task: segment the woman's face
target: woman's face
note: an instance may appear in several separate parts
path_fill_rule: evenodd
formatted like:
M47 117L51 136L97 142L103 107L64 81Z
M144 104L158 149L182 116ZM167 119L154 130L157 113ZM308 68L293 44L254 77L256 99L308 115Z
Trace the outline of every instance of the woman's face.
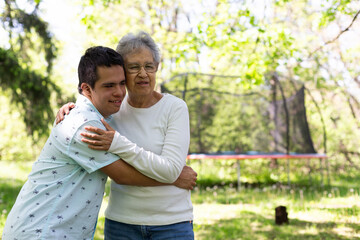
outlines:
M154 61L152 54L150 50L146 48L141 48L129 54L124 57L126 73L126 84L128 92L129 98L134 99L146 99L147 96L151 96L154 90L156 81L155 82L156 75L157 65Z

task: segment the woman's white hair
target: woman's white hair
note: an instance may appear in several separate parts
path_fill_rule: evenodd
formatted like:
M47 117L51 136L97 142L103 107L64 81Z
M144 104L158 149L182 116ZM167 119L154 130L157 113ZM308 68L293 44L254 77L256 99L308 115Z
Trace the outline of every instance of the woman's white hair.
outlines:
M130 33L121 38L117 46L116 51L121 54L123 58L125 58L127 54L132 53L135 49L135 51L141 48L145 47L151 51L153 56L153 58L156 63L160 63L160 51L154 40L153 40L149 34L143 31L141 31L136 34Z

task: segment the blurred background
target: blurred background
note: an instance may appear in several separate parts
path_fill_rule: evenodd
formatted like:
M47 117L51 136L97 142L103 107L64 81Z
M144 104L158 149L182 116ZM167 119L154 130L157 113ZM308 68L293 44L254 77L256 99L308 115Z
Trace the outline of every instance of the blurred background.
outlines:
M157 90L172 92L187 101L191 115L191 152L206 152L233 151L238 152L261 151L267 152L278 151L314 152L328 155L327 161L292 161L290 168L292 187L287 187L286 169L288 165L283 161L243 160L241 180L250 188L240 193L235 190L238 163L234 160L189 162L200 174L198 188L193 195L197 213L206 208L204 203L213 203L214 208L233 203L244 211L242 203L260 207L236 217L238 228L231 222L223 222L227 228L212 232L213 222L207 228L202 225L210 217L200 215L199 222L194 221L198 239L239 239L241 234L246 239L276 239L276 233L283 239L297 239L293 233L315 239L346 239L359 237L360 225L359 208L356 202L359 196L360 138L360 2L347 0L148 0L86 0L82 1L20 0L0 0L0 163L2 163L0 205L3 209L0 221L3 224L20 187L30 170L31 164L39 154L51 129L57 111L62 104L77 99L77 67L80 57L89 46L104 45L115 49L120 38L127 33L142 30L149 32L159 46L162 55L160 68L157 74ZM272 130L286 126L278 123L270 124L260 119L273 117L267 103L290 101L303 86L303 110L308 135L307 140L313 148L286 148L284 131L278 147L268 148L267 136L276 138ZM272 220L274 205L285 203L297 207L292 213L298 225L285 231L273 227ZM309 206L327 205L320 199L331 199L336 195L340 198L324 209L333 209L332 224L318 225L304 213ZM276 199L272 206L258 204L264 197ZM240 218L259 222L265 235L258 233L259 226L248 222L241 222ZM329 180L326 187L322 175L315 175L326 168ZM289 131L299 135L297 125L290 120ZM271 195L256 195L265 189L275 190ZM263 209L267 217L261 220L256 214ZM347 205L338 213L334 205ZM304 175L313 174L310 183ZM320 216L316 210L310 216ZM245 227L252 232L248 237ZM303 205L307 199L310 205ZM288 104L289 109L297 108Z

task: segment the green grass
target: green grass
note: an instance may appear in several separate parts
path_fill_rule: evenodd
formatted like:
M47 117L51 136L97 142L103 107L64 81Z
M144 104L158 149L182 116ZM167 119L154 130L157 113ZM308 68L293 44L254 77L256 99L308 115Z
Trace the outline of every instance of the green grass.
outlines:
M322 190L313 188L274 188L270 187L261 189L244 189L239 192L230 189L222 188L213 189L205 191L198 190L193 192L192 196L194 204L195 222L195 232L198 239L318 239L360 239L360 204L359 192L350 191L342 194L335 188L330 188L326 190ZM289 225L278 226L274 224L275 208L281 204L287 207L290 221Z
M194 228L196 240L260 239L360 239L360 175L349 171L346 175L338 174L332 174L332 186L322 186L320 181L321 177L318 173L312 175L310 183L307 174L307 167L297 163L292 164L291 175L291 185L287 186L287 178L285 168L280 165L275 169L271 169L261 161L250 161L241 163L242 171L242 188L238 192L236 188L236 167L233 162L192 162L191 166L199 173L198 180L198 185L192 193L192 199L194 207ZM11 163L0 160L0 236L7 216L15 199L31 168L31 163ZM278 226L274 222L275 208L281 204L287 207L289 218L289 224ZM98 240L103 239L104 217L103 213L108 201L109 184L107 188L99 218L95 239Z

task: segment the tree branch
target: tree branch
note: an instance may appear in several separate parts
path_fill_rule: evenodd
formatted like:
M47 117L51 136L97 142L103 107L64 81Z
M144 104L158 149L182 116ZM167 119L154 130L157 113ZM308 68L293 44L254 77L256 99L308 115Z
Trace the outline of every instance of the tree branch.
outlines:
M320 46L312 52L310 54L308 57L309 60L313 55L316 52L320 50L327 45L332 43L339 39L340 36L347 31L349 31L353 24L356 20L359 14L360 14L360 9L355 15L352 20L349 26L344 29L338 33L338 35L334 38L333 39L326 42L321 46Z

